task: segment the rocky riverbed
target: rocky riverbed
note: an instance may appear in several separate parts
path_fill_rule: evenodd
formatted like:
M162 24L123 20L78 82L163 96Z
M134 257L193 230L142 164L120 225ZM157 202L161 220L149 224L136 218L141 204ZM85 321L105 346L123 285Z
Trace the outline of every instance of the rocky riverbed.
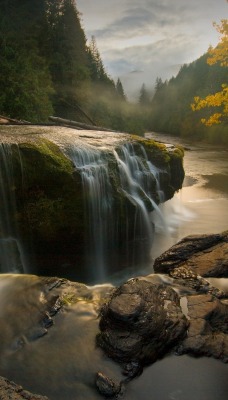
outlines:
M1 290L1 323L0 374L33 392L42 394L50 399L98 399L103 397L116 398L128 397L128 391L134 378L144 373L144 368L171 354L213 357L226 363L228 359L228 290L222 290L210 284L206 276L227 278L227 232L219 234L189 237L184 239L155 261L155 274L131 279L116 289L111 285L92 287L58 278L43 278L19 275L2 275L0 280ZM1 383L1 399L47 399L34 396L2 378Z

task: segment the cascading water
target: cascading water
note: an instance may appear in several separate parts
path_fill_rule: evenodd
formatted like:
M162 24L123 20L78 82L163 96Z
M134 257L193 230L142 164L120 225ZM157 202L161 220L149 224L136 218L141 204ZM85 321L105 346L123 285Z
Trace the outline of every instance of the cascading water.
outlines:
M159 170L149 162L143 147L137 145L137 153L132 144L125 144L113 150L104 152L100 149L92 147L71 146L67 153L73 162L82 179L84 194L85 216L85 225L87 226L86 251L87 266L90 272L95 271L97 280L104 280L111 264L123 264L128 267L140 264L144 261L152 245L154 228L151 217L151 211L161 213L156 203L160 201L161 192L159 182ZM111 167L114 163L119 173L118 181L113 182ZM113 193L121 194L117 200ZM112 185L116 185L115 190ZM124 221L122 216L124 212Z
M14 175L14 171L12 161L12 147L8 144L0 144L0 272L9 272L22 273L25 269L25 259L22 247L17 228L16 219L17 208L16 210L16 202L14 192L15 188Z
M150 249L153 241L154 227L152 215L153 209L163 223L163 217L159 208L155 200L157 198L158 202L164 201L164 195L160 187L160 170L152 164L148 159L147 155L143 146L137 146L137 153L132 143L123 145L118 154L117 150L114 152L119 168L122 188L126 195L136 206L135 212L133 245L128 252L131 256L131 264L139 263L139 264L143 263L145 259L145 255ZM134 246L137 242L137 247Z
M105 153L95 149L87 147L79 148L81 147L72 146L68 154L71 158L75 166L81 175L84 193L85 221L87 228L88 236L86 239L86 245L87 249L86 253L87 265L90 270L90 274L92 275L92 271L95 271L96 276L99 280L103 280L105 277L105 267L108 265L109 255L108 251L114 240L113 233L113 200L112 189L109 177L108 165L108 161Z
M145 247L145 241L151 243L153 235L153 230L148 211L148 208L150 204L150 198L148 194L149 182L152 178L152 175L148 173L141 159L135 155L134 150L132 145L124 145L119 152L113 151L118 164L120 176L121 186L124 193L129 200L135 207L135 212L133 226L133 240L127 240L126 241L127 246L132 246L127 248L128 259L131 256L131 264L135 263L137 254L135 254L135 249L140 257L142 253L140 249L142 242ZM130 221L127 221L126 228L126 235L127 239L129 235L129 229ZM134 246L137 242L137 247Z

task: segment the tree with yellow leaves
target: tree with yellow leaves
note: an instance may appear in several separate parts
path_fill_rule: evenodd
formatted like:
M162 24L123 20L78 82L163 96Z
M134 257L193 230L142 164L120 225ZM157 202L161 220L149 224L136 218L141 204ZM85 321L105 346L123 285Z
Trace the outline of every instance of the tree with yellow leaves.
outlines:
M194 97L194 102L191 106L192 110L195 111L210 107L214 107L218 108L218 112L215 112L207 118L202 118L201 121L205 126L211 126L217 124L219 124L227 119L228 115L228 86L225 82L221 87L221 91L213 94L210 94L204 98ZM210 65L213 65L219 62L221 66L227 68L228 66L228 20L221 20L221 25L214 24L217 30L221 35L219 43L215 48L210 47L208 51L209 56L206 62Z

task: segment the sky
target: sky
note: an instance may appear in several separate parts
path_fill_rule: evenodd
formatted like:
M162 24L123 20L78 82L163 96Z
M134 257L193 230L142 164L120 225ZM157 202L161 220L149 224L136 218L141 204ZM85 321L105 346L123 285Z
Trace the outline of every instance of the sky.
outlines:
M88 41L94 36L106 70L110 77L116 81L119 76L121 80L125 91L129 99L133 99L138 94L143 82L148 90L153 89L157 77L162 78L163 81L176 75L183 64L189 63L195 60L205 53L210 45L215 46L219 40L219 35L212 22L220 23L221 19L227 19L228 13L228 0L76 0L77 9L81 14L81 23Z

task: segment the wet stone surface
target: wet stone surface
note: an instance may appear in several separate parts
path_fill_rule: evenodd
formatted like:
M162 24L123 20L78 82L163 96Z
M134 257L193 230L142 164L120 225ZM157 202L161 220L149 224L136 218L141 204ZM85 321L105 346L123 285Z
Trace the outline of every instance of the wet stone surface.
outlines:
M110 301L102 307L101 312L100 328L101 332L96 339L98 343L110 357L121 363L130 363L133 361L137 363L138 367L155 361L170 349L176 343L185 336L187 332L188 322L181 310L178 296L172 288L161 285L156 285L142 279L132 279L118 288L114 293Z
M220 234L202 235L188 236L184 238L156 259L154 265L154 271L157 273L169 273L178 267L184 265L189 268L194 272L204 277L228 277L228 234L227 231Z

